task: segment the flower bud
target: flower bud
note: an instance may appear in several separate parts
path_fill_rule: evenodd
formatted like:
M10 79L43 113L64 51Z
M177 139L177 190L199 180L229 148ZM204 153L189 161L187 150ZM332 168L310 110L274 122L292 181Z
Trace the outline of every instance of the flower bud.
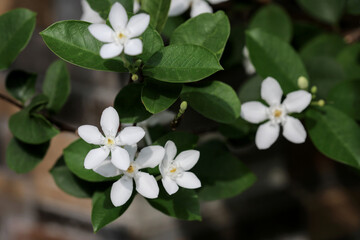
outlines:
M137 74L132 74L131 80L132 79L133 81L137 81L139 78Z
M309 83L308 79L303 76L301 76L300 78L299 76L297 83L299 88L302 89L307 89L309 87Z
M318 101L318 106L323 107L325 105L325 101L322 99Z
M185 112L186 110L188 105L186 101L183 101L180 106L180 108L181 112Z
M311 93L314 94L318 93L317 92L317 87L315 86L314 85L311 89Z

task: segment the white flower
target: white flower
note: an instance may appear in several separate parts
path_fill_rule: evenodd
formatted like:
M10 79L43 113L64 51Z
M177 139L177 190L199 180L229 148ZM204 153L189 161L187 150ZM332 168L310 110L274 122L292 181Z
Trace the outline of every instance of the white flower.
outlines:
M203 13L212 13L213 11L212 7L208 4L210 3L213 4L217 4L228 1L229 0L206 0L208 1L202 0L172 0L171 3L169 12L169 16L177 16L182 14L191 7L190 16L193 17L197 16Z
M312 97L310 93L303 90L294 91L288 94L283 102L281 104L281 100L283 93L279 84L275 79L268 77L262 82L261 91L261 97L269 104L269 108L261 103L262 102L253 101L242 104L241 113L242 118L252 123L260 123L266 120L270 120L260 125L257 131L255 140L256 144L259 149L267 149L275 142L279 135L280 129L280 123L283 127L283 136L290 141L294 143L302 143L305 141L307 134L301 122L297 119L288 115L291 113L300 113L310 104Z
M135 13L137 13L140 9L140 4L139 0L134 0L133 11Z
M115 167L109 159L105 160L101 165L93 170L102 176L109 177L117 176L123 173L123 176L116 182L112 185L110 197L114 206L118 207L126 203L132 195L133 189L133 178L136 186L136 191L146 198L154 199L158 197L159 192L159 188L155 177L147 173L138 171L145 168L155 168L161 161L164 158L165 152L164 148L160 146L149 146L142 149L139 153L135 161L134 160L138 146L134 145L125 147L129 153L131 161L130 165L127 170L123 171Z
M105 24L106 22L99 14L90 7L89 3L85 0L81 0L82 9L83 13L80 20L92 23Z
M105 43L100 50L100 54L102 58L107 59L115 57L119 55L123 52L128 55L133 56L141 54L143 50L143 46L142 41L138 38L147 28L149 24L150 20L150 15L142 13L135 15L128 21L128 17L126 11L123 6L119 3L115 3L112 7L109 14L109 20L112 27L111 28L105 24L93 24L89 26L89 31L94 37L100 41Z
M173 141L168 141L165 146L165 156L159 167L162 177L162 182L164 187L167 192L171 195L177 192L180 186L184 188L195 189L201 187L201 183L194 173L188 171L196 164L199 159L200 155L199 151L193 150L189 150L181 152L175 159L177 149Z
M248 75L252 75L252 74L256 73L256 70L254 66L251 61L249 54L249 52L246 46L243 49L243 63L245 71Z
M97 127L89 125L83 125L78 128L78 134L83 140L90 144L100 145L100 147L92 150L86 156L84 163L84 167L87 169L93 169L99 165L108 157L111 151L111 162L120 169L125 170L130 166L130 160L129 153L121 146L133 145L140 141L144 137L145 133L143 129L139 127L125 127L118 135L119 121L119 115L113 107L108 107L103 111L100 122L105 137L102 135Z

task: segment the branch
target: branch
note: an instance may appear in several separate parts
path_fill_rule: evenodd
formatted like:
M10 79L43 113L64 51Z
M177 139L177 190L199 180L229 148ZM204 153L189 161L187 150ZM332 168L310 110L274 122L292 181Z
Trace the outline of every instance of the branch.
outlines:
M53 118L48 116L45 117L48 119L48 120L62 131L66 131L75 133L77 129L67 124ZM22 109L25 107L21 104L20 104L7 96L1 93L0 94L0 99L13 105L21 109Z

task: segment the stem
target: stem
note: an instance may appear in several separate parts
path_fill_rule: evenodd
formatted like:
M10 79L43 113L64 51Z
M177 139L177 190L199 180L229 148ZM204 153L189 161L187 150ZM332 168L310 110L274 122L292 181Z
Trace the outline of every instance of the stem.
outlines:
M148 130L147 126L143 126L143 128L145 132L145 141L148 146L152 145L152 140Z
M23 108L23 106L10 98L0 93L0 99L1 99L21 109Z

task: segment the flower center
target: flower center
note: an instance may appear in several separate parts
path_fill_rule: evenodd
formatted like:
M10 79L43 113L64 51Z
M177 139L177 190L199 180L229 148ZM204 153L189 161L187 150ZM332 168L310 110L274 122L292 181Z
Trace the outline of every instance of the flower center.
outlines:
M113 146L114 144L115 146L115 139L112 137L107 137L105 140L105 145L109 147Z
M120 39L124 38L126 36L122 33L119 33L118 36Z
M121 45L125 44L128 40L129 39L128 36L128 31L124 30L116 32L115 36L114 34L115 41L117 44L121 44Z
M133 173L135 169L134 168L131 164L127 170L128 173Z
M273 114L275 114L273 115L277 118L281 117L282 113L282 111L278 109L276 109Z
M177 169L174 167L170 170L170 173L175 173Z

